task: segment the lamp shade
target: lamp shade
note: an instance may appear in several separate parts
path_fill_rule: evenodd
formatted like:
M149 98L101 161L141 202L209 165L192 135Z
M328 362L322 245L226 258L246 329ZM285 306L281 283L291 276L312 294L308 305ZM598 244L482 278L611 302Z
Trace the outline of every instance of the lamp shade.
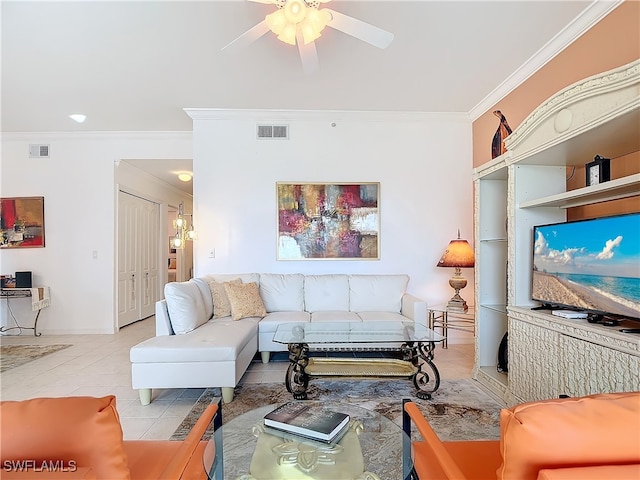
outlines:
M437 264L438 267L448 267L469 268L474 266L474 251L466 240L457 239L451 241Z

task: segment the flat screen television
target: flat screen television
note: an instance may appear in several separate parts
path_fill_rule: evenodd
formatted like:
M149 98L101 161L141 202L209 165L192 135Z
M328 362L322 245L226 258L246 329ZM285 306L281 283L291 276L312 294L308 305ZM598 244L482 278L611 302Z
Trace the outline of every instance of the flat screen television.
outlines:
M566 308L616 318L636 320L640 321L640 212L601 218L535 226L533 230L532 299L542 303L542 308Z

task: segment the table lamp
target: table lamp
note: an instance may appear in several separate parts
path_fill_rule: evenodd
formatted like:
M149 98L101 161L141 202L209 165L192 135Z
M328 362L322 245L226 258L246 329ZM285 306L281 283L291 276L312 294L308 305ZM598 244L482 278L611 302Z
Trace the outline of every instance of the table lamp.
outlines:
M455 312L468 312L468 307L466 301L459 295L459 291L467 285L467 280L461 274L461 268L469 268L474 266L474 254L473 250L467 241L460 239L460 232L458 229L458 238L451 241L442 256L437 265L439 267L455 267L454 275L449 280L450 285L455 291L455 295L451 298L447 304L447 310Z

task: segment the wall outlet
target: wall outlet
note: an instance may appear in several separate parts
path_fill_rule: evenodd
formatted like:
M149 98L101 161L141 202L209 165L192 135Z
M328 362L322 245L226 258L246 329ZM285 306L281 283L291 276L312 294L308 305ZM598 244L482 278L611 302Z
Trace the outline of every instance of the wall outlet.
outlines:
M215 258L215 249L211 249L209 252L208 257L209 258Z

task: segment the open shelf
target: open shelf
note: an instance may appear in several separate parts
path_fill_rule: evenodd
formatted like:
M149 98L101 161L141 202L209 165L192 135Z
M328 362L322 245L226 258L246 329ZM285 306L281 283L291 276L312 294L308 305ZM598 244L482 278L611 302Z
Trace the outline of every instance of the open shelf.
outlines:
M502 304L497 305L495 304L481 304L480 307L486 309L503 314L507 314L507 309L506 305Z
M640 195L640 173L606 182L600 184L577 189L520 203L518 208L553 207L568 208Z

